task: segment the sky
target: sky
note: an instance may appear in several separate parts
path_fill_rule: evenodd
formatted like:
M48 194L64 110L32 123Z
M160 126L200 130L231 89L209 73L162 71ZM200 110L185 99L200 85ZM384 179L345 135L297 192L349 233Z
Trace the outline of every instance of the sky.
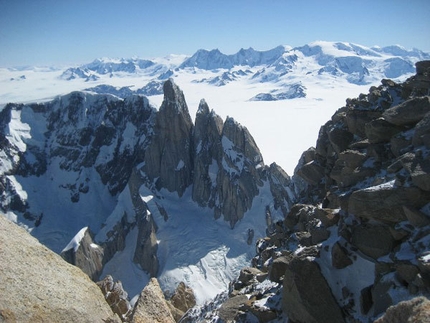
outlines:
M124 58L138 57L143 58L161 57L170 54L184 54L191 55L199 49L218 49L226 54L236 53L239 49L252 47L257 50L267 50L280 45L300 46L318 40L351 42L367 46L402 45L408 49L415 48L430 52L430 1L424 0L249 0L184 0L180 1L154 0L0 0L0 67L35 65L60 65L88 63L99 57Z

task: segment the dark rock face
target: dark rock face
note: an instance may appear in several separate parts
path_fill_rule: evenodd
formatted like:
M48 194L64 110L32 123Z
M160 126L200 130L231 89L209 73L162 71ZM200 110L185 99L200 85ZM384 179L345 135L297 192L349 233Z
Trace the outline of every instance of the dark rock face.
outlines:
M194 201L203 206L208 205L212 208L215 204L215 192L217 172L219 168L218 163L220 158L221 150L220 142L223 125L222 119L212 111L211 112L206 102L202 100L197 111L194 132L194 146L196 150L194 164L194 178L192 195Z
M105 201L115 197L126 185L134 164L148 142L155 112L146 98L134 96L123 100L101 95L93 95L81 92L74 92L48 103L24 105L10 105L2 111L6 120L13 118L19 119L28 134L18 132L16 136L8 132L12 131L7 127L2 130L2 148L3 152L2 161L6 165L2 170L1 208L3 212L13 211L25 219L32 221L43 230L43 208L37 206L41 198L47 199L47 203L55 203L55 198L46 198L64 194L70 198L63 203L78 204L81 199L91 199L91 203L106 209ZM24 179L34 178L45 190L40 192L32 199L31 194L27 199L20 195L13 180L13 176L19 176ZM99 180L107 189L107 196L101 199L95 191ZM77 218L75 232L89 223ZM50 248L58 247L58 241L50 242L50 237L45 237L45 242ZM68 172L75 176L61 176ZM93 225L90 229L98 229L98 225ZM43 185L49 180L53 185ZM24 185L22 189L27 191L30 189ZM63 245L68 241L62 241Z
M272 193L276 198L275 209L282 208L286 212L285 203L288 208L293 194L288 194L291 184L289 176L278 166L274 164L267 169L264 165L262 156L253 138L247 129L231 118L227 118L223 124L220 117L210 110L206 102L202 99L196 117L196 123L193 135L195 151L192 195L194 200L202 206L213 208L216 219L221 216L233 226L241 219L246 211L250 209L253 200L259 192L259 188L263 183L263 179L268 178L271 185Z
M233 226L236 222L242 218L244 213L251 207L253 198L258 194L258 186L261 185L260 176L258 169L263 166L263 159L252 137L246 128L241 126L231 118L227 118L224 124L221 136L221 154L219 162L220 169L217 178L217 196L219 203L215 207L216 216L223 214L225 219Z
M183 93L172 80L167 80L164 85L164 99L156 118L154 128L154 136L145 154L145 172L151 180L156 180L156 186L158 189L165 188L172 192L176 191L181 197L185 190L192 182L193 158L192 160L193 143L191 135L192 133L193 125Z
M86 228L82 238L80 239L78 247L71 245L69 249L64 249L60 255L68 262L82 269L82 271L88 275L93 281L97 281L102 271L103 267L103 261L104 253L103 248L99 246L94 243L88 228Z
M317 264L309 259L294 258L289 264L286 270L283 283L284 287L283 298L283 309L288 315L290 319L296 322L307 322L311 323L324 322L345 322L341 311L336 301L332 295L331 291Z

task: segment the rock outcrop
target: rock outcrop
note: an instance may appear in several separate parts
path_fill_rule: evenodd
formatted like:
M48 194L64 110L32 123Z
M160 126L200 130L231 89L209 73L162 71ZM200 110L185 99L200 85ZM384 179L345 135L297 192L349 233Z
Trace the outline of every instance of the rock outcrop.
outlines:
M192 182L193 160L192 154L193 150L192 131L194 126L188 111L188 108L183 93L175 83L171 80L167 80L164 85L164 100L157 114L154 127L154 135L148 148L145 154L145 164L144 168L146 173L151 180L156 180L155 185L158 189L165 188L170 191L176 191L181 197L185 190Z
M196 305L196 299L193 291L190 287L186 286L184 282L180 282L177 287L175 291L167 303L169 305L172 315L178 323L184 315L188 310Z
M69 263L78 267L94 281L97 281L102 271L103 265L103 248L94 243L90 233L88 227L81 229L78 233L72 240L63 250L60 255Z
M120 317L122 321L128 321L132 310L132 308L128 300L128 294L124 289L120 281L114 281L113 276L108 275L101 281L97 282L97 284L101 290L104 296L107 303L115 314L116 314Z
M152 278L149 282L147 286L143 289L136 303L131 316L131 323L151 323L155 322L160 323L174 323L176 322L171 313L168 305L165 299L162 291L158 282L156 278Z
M122 322L110 309L97 285L89 279L87 275L78 268L67 263L58 255L54 253L41 244L24 230L8 220L4 216L0 216L0 269L1 273L0 284L0 321L5 322Z

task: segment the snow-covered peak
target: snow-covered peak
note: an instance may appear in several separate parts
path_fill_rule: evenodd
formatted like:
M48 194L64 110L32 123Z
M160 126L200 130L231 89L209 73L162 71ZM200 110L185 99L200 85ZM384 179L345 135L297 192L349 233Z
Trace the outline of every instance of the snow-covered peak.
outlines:
M420 60L430 59L430 54L422 51L418 49L414 48L410 50L407 49L402 46L398 45L393 45L389 46L381 47L375 46L371 48L377 52L383 53L389 55L401 57L412 57L416 58Z

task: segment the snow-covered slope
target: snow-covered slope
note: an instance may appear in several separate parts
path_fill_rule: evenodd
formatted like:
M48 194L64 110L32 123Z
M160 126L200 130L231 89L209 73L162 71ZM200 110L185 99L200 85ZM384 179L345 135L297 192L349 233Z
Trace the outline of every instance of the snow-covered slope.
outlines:
M430 54L416 49L410 50L397 46L369 48L352 43L319 41L299 47L280 46L266 51L258 51L251 48L243 49L232 55L226 55L217 50L199 50L193 56L173 55L164 58L142 59L97 59L86 65L61 68L48 68L32 67L0 69L0 107L9 102L40 102L71 91L88 89L98 93L107 93L122 97L133 93L146 95L158 107L162 102L161 83L170 76L186 92L191 115L195 115L201 98L204 96L221 117L232 116L241 123L246 125L257 140L267 163L276 161L291 175L302 151L315 144L320 125L328 119L336 109L343 105L346 97L355 97L359 92L366 93L370 85L377 85L382 78L404 79L414 73L414 62L430 58Z

